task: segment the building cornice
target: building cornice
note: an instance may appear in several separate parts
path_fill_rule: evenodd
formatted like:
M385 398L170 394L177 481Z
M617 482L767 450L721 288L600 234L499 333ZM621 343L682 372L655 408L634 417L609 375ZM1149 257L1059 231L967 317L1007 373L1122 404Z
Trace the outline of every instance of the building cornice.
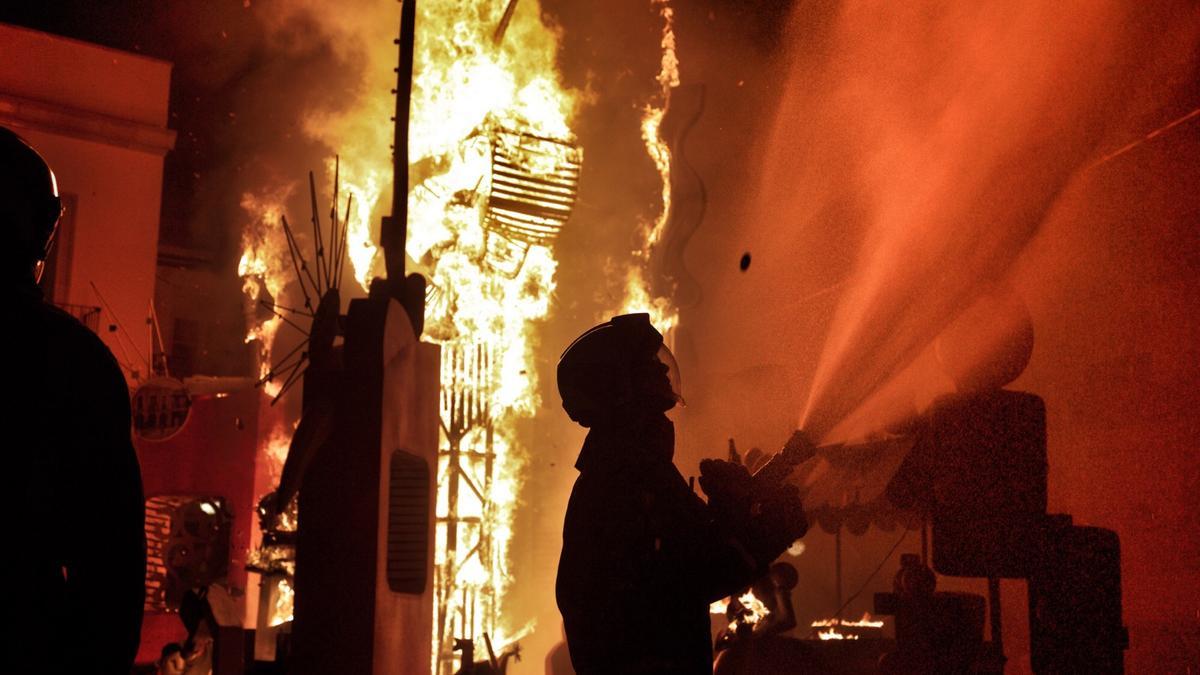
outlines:
M133 150L162 157L175 146L176 134L174 130L37 100L20 97L0 92L0 125L9 126L17 130L22 128L90 141Z

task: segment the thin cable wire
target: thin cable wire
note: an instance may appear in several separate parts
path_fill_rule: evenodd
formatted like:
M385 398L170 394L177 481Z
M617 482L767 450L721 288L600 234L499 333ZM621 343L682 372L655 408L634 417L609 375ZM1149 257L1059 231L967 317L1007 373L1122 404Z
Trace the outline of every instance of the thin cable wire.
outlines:
M1200 116L1200 108L1196 108L1188 113L1156 129L1116 150L1105 155L1086 167L1085 171L1091 170L1116 158L1164 133L1169 130L1194 118Z
M892 556L907 536L910 531L905 527L900 536L879 564L856 591L838 609L834 616L839 617L849 604L858 598Z
M119 330L117 334L117 343L120 344L122 336L128 341L133 350L135 355L142 361L148 372L152 371L150 363L137 347L136 343L132 339L129 333L124 327L118 315L114 312L109 304L99 290L94 281L88 281L104 307L114 319Z

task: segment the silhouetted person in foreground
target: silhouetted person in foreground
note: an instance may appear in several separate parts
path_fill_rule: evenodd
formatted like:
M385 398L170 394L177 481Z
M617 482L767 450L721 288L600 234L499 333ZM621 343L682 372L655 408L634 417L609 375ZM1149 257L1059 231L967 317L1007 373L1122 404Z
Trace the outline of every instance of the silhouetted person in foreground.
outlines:
M575 467L580 471L568 504L556 590L572 662L579 675L657 673L712 673L709 604L752 583L785 548L807 530L797 492L783 488L741 513L718 513L695 494L673 464L674 427L665 414L681 399L670 375L674 360L644 313L616 317L582 335L565 351L558 365L558 384L564 408L573 420L590 429ZM741 466L728 465L729 473L749 475Z
M140 472L131 442L129 394L119 366L100 339L75 319L44 301L36 283L62 210L53 173L39 154L10 130L0 127L0 223L5 237L0 268L9 344L4 365L3 483L0 491L3 519L3 593L0 599L0 673L128 673L137 652L143 606L145 565L144 510Z

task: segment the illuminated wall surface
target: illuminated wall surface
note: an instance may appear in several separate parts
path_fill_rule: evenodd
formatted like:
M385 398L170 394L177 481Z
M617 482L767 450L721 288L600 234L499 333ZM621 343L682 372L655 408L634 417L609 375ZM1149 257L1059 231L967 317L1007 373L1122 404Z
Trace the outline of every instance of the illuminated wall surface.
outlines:
M174 146L175 133L167 129L167 97L171 66L167 62L15 27L0 24L0 125L11 127L38 149L52 166L71 213L64 220L55 302L88 307L100 307L100 333L131 380L135 371L144 378L149 371L150 341L145 320L154 294L164 154ZM117 324L123 327L111 332L107 327Z

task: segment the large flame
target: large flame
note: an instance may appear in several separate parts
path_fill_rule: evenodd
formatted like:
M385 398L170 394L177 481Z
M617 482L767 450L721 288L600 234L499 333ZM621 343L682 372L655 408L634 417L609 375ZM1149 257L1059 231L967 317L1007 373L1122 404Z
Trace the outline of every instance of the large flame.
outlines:
M409 142L408 267L425 275L430 285L426 317L426 338L443 344L443 422L445 426L439 468L437 567L434 666L439 673L448 669L451 638L489 635L501 645L514 633L502 611L503 595L512 581L507 562L512 516L520 486L521 453L512 424L537 408L529 325L547 314L557 264L549 247L532 246L517 268L501 271L489 262L491 240L482 219L490 178L492 143L503 130L569 140L576 96L561 85L555 69L559 33L543 23L537 1L520 2L499 39L496 34L508 2L423 0L418 6ZM384 211L391 175L391 124L396 51L392 43L400 9L395 3L380 3L379 11L360 12L370 18L356 20L347 12L330 18L329 30L348 38L339 44L348 51L369 43L362 98L345 112L310 116L306 131L340 153L342 187L353 196L357 209L350 219L348 251L356 280L365 287L371 278L384 274L376 227ZM329 14L306 0L297 0L291 10ZM452 428L469 406L471 412L462 430ZM459 520L452 537L445 522L452 513ZM446 488L450 482L462 483L452 499ZM450 469L452 458L463 470Z
M673 24L674 14L668 0L651 0L657 8L663 21L660 68L657 77L659 91L644 105L641 128L643 142L661 178L661 208L653 218L642 223L639 229L641 246L633 252L635 259L626 276L624 301L619 309L619 313L645 312L650 315L651 322L671 343L674 328L678 322L678 313L670 299L652 296L646 276L650 252L659 241L667 225L671 203L671 173L669 148L660 136L660 126L665 113L671 89L680 83Z
M538 405L529 328L548 312L556 265L552 249L533 245L515 270L499 268L489 260L495 237L484 228L484 191L489 188L492 146L504 129L567 140L577 98L560 84L554 65L558 48L558 33L542 23L537 2L520 2L499 44L493 39L507 3L427 1L419 2L410 134L409 257L421 264L431 286L426 316L426 335L443 344L443 424L465 416L455 402L474 401L475 413L466 415L461 438L444 437L437 511L439 518L458 517L457 525L440 524L435 559L438 570L434 646L438 672L446 671L452 637L480 638L486 631L498 645L511 640L516 627L503 612L504 595L513 580L508 563L513 511L517 504L523 451L517 445L513 422L531 415ZM449 483L455 479L452 459L465 471L452 504Z
M243 229L243 254L239 262L238 271L249 306L246 343L257 342L259 377L267 377L271 367L271 351L278 331L283 321L278 313L271 314L261 322L253 318L269 306L273 307L278 299L284 297L285 289L291 279L288 273L291 263L283 232L279 224L284 211L283 205L291 191L290 185L266 194L258 195L247 193L242 196L241 206L253 219ZM282 383L273 379L263 382L269 396L276 396Z
M673 26L674 14L667 0L653 0L663 20L661 43L662 52L659 72L656 78L660 88L656 99L645 105L642 126L642 139L662 179L662 209L647 233L646 243L649 248L657 243L665 227L671 204L670 153L666 143L660 137L659 132L670 90L680 84L679 74Z

